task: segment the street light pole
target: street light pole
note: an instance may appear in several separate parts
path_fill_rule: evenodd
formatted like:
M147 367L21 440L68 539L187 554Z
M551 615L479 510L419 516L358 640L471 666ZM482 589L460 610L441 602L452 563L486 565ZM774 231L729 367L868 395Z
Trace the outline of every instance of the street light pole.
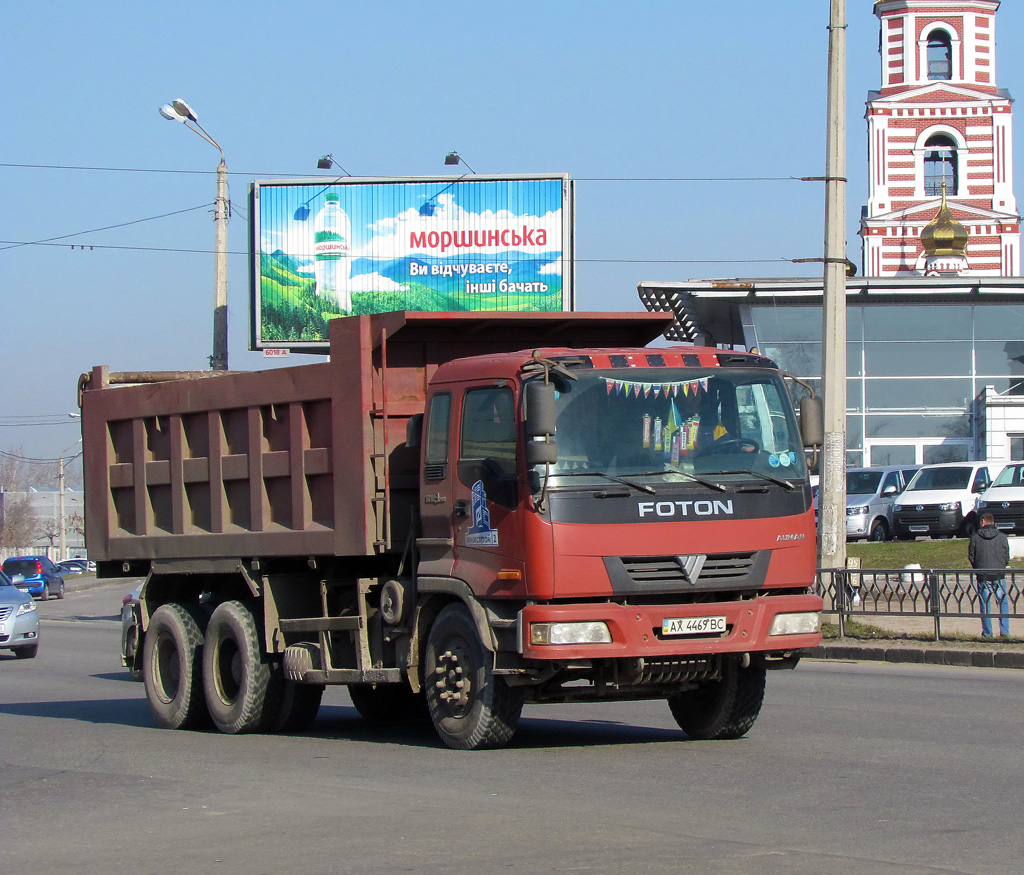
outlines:
M223 150L219 143L205 131L191 107L182 99L175 100L160 107L160 114L166 119L179 121L216 148L220 154L220 161L217 170L217 194L214 213L215 227L215 295L213 329L213 350L210 360L211 370L228 370L227 297L227 228L229 209L226 162Z

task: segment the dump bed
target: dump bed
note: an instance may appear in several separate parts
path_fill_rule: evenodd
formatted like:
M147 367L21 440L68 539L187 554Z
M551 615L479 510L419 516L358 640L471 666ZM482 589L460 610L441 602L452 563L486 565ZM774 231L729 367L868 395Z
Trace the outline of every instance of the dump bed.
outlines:
M224 373L114 374L99 366L81 380L86 539L91 560L126 562L134 573L143 571L147 560L291 556L365 556L403 550L418 506L418 453L405 445L407 419L421 411L430 378L439 365L457 358L544 346L589 347L643 346L667 329L673 317L654 313L613 313L501 314L399 312L337 319L330 324L330 361L265 371Z

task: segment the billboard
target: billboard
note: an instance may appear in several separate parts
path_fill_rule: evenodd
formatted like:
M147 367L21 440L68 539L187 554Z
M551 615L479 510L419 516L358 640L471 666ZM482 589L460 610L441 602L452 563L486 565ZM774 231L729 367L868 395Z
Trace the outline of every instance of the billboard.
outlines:
M573 309L573 217L572 184L567 175L442 177L263 180L252 183L250 205L252 268L252 348L284 348L317 352L327 348L327 321L338 316L405 310L432 311L559 311Z

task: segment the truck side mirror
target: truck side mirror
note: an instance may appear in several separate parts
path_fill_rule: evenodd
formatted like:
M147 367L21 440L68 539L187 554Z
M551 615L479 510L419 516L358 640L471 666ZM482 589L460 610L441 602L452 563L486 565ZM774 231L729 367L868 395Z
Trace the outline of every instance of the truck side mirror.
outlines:
M526 443L526 463L528 467L545 464L553 464L557 462L557 443L553 438L546 441L541 441L531 440Z
M541 437L554 434L556 427L556 402L554 385L533 381L525 384L525 425L527 437Z
M823 409L819 399L809 396L805 396L800 399L800 428L803 443L805 447L820 447L824 442L824 424Z

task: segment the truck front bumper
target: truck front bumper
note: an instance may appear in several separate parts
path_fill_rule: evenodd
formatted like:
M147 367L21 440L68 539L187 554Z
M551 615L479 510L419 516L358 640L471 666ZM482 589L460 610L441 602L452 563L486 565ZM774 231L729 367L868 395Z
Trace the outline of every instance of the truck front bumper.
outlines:
M663 657L761 652L765 653L790 652L820 645L821 637L817 622L813 623L814 630L771 635L773 625L808 628L811 617L822 610L822 598L809 594L791 595L761 595L754 598L731 602L642 606L613 603L579 604L537 604L528 606L519 614L519 650L525 659L549 661L627 657ZM586 643L537 644L537 639L546 636L534 634L534 626L549 628L553 625L571 629L577 626L593 641ZM712 631L666 635L665 624L671 620L674 627L706 627ZM590 633L602 624L607 627L608 635ZM776 622L781 615L798 615L794 623L788 616ZM719 625L724 617L724 631L714 631Z

